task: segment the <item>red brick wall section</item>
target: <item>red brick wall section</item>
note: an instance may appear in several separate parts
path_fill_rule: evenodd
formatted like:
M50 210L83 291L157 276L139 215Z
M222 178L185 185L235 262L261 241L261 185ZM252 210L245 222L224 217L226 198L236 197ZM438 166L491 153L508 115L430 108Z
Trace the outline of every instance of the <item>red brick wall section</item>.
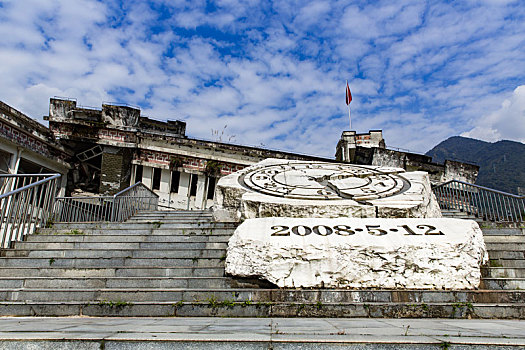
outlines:
M31 136L30 135L20 131L1 121L0 122L0 135L13 142L30 150L50 158L51 154L46 144Z
M100 139L104 139L116 141L127 142L134 142L135 140L134 134L117 130L103 129L99 131L98 135Z
M171 158L173 155L166 153L148 150L141 150L139 156L134 158L139 161L168 166L170 165ZM205 171L207 162L207 160L192 157L180 156L177 155L176 157L182 160L183 168L188 169L200 171ZM237 171L241 170L247 166L243 165L229 163L220 163L222 167L221 170L221 175L227 175Z

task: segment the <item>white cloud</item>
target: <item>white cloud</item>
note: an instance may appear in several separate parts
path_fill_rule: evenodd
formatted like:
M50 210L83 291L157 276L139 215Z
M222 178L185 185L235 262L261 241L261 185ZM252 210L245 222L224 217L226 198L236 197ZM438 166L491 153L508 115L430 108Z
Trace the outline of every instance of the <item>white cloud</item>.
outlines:
M332 157L339 136L348 124L344 98L344 81L349 78L354 98L352 105L353 125L359 132L383 128L389 145L420 151L429 149L445 138L488 123L490 136L519 139L525 134L522 129L505 126L505 115L518 115L520 105L510 90L525 82L525 7L518 2L487 1L483 4L473 1L464 4L411 0L366 2L336 1L298 1L221 0L211 3L204 1L128 1L124 2L87 0L28 0L24 1L4 1L0 13L0 73L4 82L0 85L0 99L37 118L47 113L48 98L56 95L77 98L80 104L98 106L105 101L118 101L142 106L144 115L157 118L185 118L189 136L211 138L210 129L222 129L225 124L237 142L328 156ZM486 111L506 98L511 105L500 110L501 117L489 117Z
M492 142L505 139L517 141L525 143L525 84L517 87L509 98L504 100L499 109L489 114L485 115L476 122L476 127L469 131L462 134L462 136L481 139L487 141Z

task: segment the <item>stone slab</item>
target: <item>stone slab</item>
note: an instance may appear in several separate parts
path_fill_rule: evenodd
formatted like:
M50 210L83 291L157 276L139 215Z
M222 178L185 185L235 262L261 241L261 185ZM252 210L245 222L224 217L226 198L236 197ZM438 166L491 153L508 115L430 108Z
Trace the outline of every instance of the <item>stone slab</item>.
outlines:
M0 319L0 348L5 349L138 349L244 349L298 349L437 349L446 346L453 348L495 349L514 349L525 347L525 321L510 320L384 319L359 319L249 318L96 318L87 317L76 318L5 317Z
M481 277L480 266L489 260L482 233L475 221L452 219L385 219L371 218L367 219L347 218L328 219L324 218L259 218L243 221L229 241L226 262L226 273L235 276L261 278L281 287L353 288L422 289L475 289L479 287Z

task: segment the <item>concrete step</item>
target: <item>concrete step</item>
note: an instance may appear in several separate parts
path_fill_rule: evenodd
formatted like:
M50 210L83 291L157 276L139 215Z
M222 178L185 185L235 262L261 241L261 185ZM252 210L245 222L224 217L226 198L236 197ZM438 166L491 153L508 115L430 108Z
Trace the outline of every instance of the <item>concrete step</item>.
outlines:
M223 242L101 242L103 243L95 242L17 242L14 249L7 251L20 250L46 250L53 249L57 250L64 249L92 249L97 250L102 249L106 250L125 249L158 249L162 250L173 249L227 249L227 243Z
M295 303L319 302L326 303L359 303L382 302L413 303L456 303L460 302L471 303L525 303L525 290L489 290L453 291L439 290L435 291L425 290L327 290L313 289L309 290L285 289L242 288L212 289L162 288L134 288L130 289L112 288L82 288L78 289L70 288L66 289L50 288L0 288L0 301L93 301L106 300L131 302L144 301L192 301L196 302L209 301L223 302L228 301L280 302Z
M74 258L97 259L120 258L139 258L162 259L168 258L187 259L195 259L210 258L225 259L226 255L226 250L221 248L217 249L209 248L153 249L127 249L118 247L111 249L97 249L93 248L81 249L50 249L28 250L17 249L7 250L2 253L4 258L17 258L21 257L54 259L59 258ZM195 243L195 245L200 244L224 244L222 243ZM190 243L178 243L181 245L194 245Z
M489 264L489 266L494 267L516 268L525 268L525 259L505 258L493 258L489 255L490 259Z
M416 318L499 319L525 319L525 304L510 304L502 303L498 305L462 302L452 303L400 303L386 302L352 303L309 302L301 303L270 302L255 302L248 300L238 302L234 301L218 302L212 301L197 302L193 301L143 302L129 302L101 300L93 302L48 302L44 303L34 302L0 302L0 316L85 316L108 317L260 317L316 317L339 318L359 317L366 318Z
M74 289L150 289L214 289L237 288L257 288L260 284L255 281L242 279L235 279L228 277L221 276L219 277L67 277L63 278L53 277L6 277L2 278L2 288L31 290L32 289L51 289L55 290Z
M516 267L512 268L500 267L483 267L481 270L483 276L489 278L525 278L525 268L520 268Z
M487 250L492 251L502 250L515 251L524 251L525 253L525 242L486 242L486 244Z
M487 244L490 243L525 243L525 235L485 235L484 233L484 240Z
M490 260L491 259L525 259L525 251L500 250L489 250L488 252Z
M147 229L127 228L123 229L105 228L59 229L41 229L34 235L65 235L72 236L95 235L208 235L227 234L232 235L235 229L236 228L216 228L212 227L204 228L199 228L187 227L185 228L175 228Z
M481 287L485 289L496 290L525 290L525 278L483 278L482 281Z
M166 224L187 223L203 224L210 223L214 222L212 218L194 217L196 218L184 218L155 218L158 220L154 220L146 218L132 218L126 221L126 223L131 224L139 223L144 224L150 224L160 226L162 226Z
M153 215L151 216L165 215L169 216L174 215L188 216L195 215L213 215L213 212L210 210L158 210L154 211L140 211L133 216Z
M165 267L161 266L155 267L138 267L128 266L99 267L89 266L79 268L73 267L67 268L50 266L41 268L27 267L0 267L0 278L7 277L53 277L60 278L73 277L71 278L80 277L150 277L154 278L159 277L224 277L224 267Z
M213 216L213 212L210 210L197 210L193 211L189 210L180 211L176 210L160 210L156 211L146 211L148 212L142 211L138 212L131 217L150 216L157 216L155 217L164 216L185 216L183 217L192 216Z
M59 257L47 258L17 257L0 257L0 267L25 267L44 268L52 266L55 267L88 267L135 266L143 266L154 267L158 266L171 267L224 267L224 258L132 258L125 257L105 258L63 258Z
M164 224L160 222L142 223L125 222L121 223L56 223L49 229L60 230L78 230L80 231L92 229L100 229L104 230L108 229L119 230L156 229L160 228L165 229L208 229L231 228L235 229L238 225L237 223L207 222L193 222L189 221L185 223L168 223Z
M189 242L193 243L200 242L218 242L227 243L232 233L219 234L214 232L212 235L206 234L196 234L192 235L188 234L143 235L135 234L96 234L74 235L47 235L43 234L26 236L25 242L37 243L52 242L83 242L100 243L105 242L114 243L137 242L153 242L162 243Z
M129 218L127 221L135 219L155 219L160 218L158 219L183 218L204 218L208 219L213 218L213 215L210 211L205 213L149 213L145 213L137 214Z
M469 214L461 212L442 212L442 216L448 218L457 218L474 220L478 218L474 215Z
M451 217L464 218L473 219L477 218L477 216L466 212L453 210L442 210L442 216L445 217Z
M525 228L487 228L481 227L484 236L496 236L500 235L509 236L520 236L525 237Z

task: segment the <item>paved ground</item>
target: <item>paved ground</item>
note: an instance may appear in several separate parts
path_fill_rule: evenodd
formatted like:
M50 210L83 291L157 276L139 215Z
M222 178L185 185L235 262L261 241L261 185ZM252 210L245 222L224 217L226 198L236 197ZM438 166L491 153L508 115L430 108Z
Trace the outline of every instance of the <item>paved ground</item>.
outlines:
M256 348L260 349L295 348L310 349L307 343L317 343L316 348L346 347L363 349L372 346L376 349L421 348L446 349L461 348L465 346L490 349L499 346L510 349L525 348L525 321L513 320L466 320L444 319L324 319L242 318L100 318L78 317L46 318L30 317L1 317L0 322L0 348L23 349L31 343L40 344L39 348L91 348L96 349L159 348L190 348L201 348L195 343L190 346L188 342L198 342L210 349L210 342L216 342L211 348ZM68 340L77 341L75 346L67 347ZM187 344L186 347L173 346L177 344Z

